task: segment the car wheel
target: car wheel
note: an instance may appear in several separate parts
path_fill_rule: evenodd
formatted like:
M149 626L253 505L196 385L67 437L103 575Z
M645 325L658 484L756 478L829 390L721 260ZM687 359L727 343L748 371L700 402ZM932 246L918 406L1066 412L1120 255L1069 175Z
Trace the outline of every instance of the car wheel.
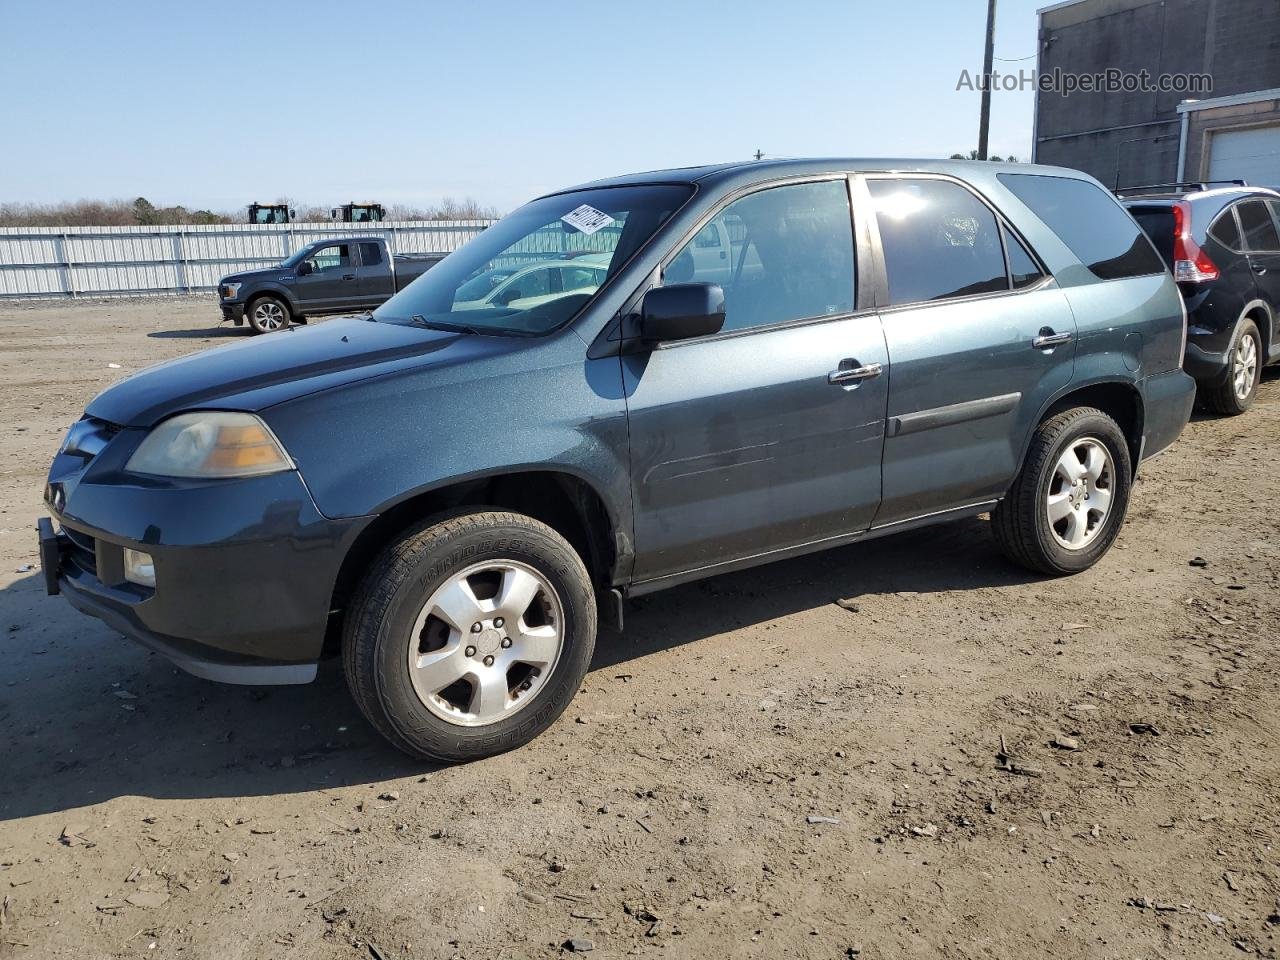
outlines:
M1201 399L1210 410L1223 415L1238 415L1247 411L1254 401L1259 384L1262 364L1262 340L1259 330L1252 319L1244 318L1238 323L1228 351L1229 366L1225 382L1219 385L1200 388Z
M259 334L273 332L288 328L291 322L291 312L287 303L274 296L262 296L253 301L246 313L249 324L253 331Z
M573 698L588 668L594 648L597 620L594 591L582 560L566 540L547 525L521 514L485 511L457 514L428 522L386 549L370 567L348 611L343 635L343 658L348 685L363 714L393 745L414 756L452 762L474 760L521 746L551 725Z
M1023 466L1006 497L992 513L992 527L1000 548L1015 562L1038 572L1056 575L1075 573L1090 568L1107 552L1117 536L1126 512L1133 480L1128 446L1122 431L1112 418L1096 408L1080 407L1060 413L1042 422L1037 428Z

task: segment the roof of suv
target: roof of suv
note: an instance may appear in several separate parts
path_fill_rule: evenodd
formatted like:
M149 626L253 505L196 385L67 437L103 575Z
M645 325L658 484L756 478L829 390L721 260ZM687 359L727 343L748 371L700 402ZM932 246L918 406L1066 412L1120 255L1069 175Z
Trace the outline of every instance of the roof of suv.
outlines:
M606 178L551 192L555 194L585 189L657 183L702 184L706 185L745 184L783 176L845 172L922 172L950 174L965 178L977 171L988 174L1007 172L1047 174L1080 179L1086 177L1081 172L1065 168L1039 165L985 161L894 158L796 158L736 162L658 170Z
M1133 194L1127 194L1122 190L1118 192L1118 197L1126 206L1151 203L1158 205L1170 204L1179 200L1200 201L1207 199L1223 204L1242 197L1253 196L1262 196L1280 200L1280 192L1267 187L1241 186L1232 186L1205 190L1175 191Z

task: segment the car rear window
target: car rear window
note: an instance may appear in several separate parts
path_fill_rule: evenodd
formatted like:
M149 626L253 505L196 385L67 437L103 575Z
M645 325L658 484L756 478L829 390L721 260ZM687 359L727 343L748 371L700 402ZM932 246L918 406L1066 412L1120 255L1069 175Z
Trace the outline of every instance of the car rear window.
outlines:
M1130 206L1129 210L1152 242L1166 264L1172 268L1175 226L1175 221L1172 206Z
M361 242L360 248L362 263L365 266L372 266L380 264L382 261L381 249L379 244L375 242Z
M1165 265L1147 238L1112 195L1090 182L1072 178L1030 174L1001 174L998 179L1051 229L1095 276L1104 281L1164 272Z
M1230 206L1220 214L1209 227L1208 234L1228 248L1235 251L1241 250L1243 246L1238 224L1233 210Z
M991 210L964 187L945 180L905 178L871 178L866 182L875 208L889 286L889 298L892 305L931 301L1009 290L999 224Z
M1264 252L1280 251L1280 236L1266 204L1260 200L1241 202L1237 207L1244 235L1246 247L1249 251Z

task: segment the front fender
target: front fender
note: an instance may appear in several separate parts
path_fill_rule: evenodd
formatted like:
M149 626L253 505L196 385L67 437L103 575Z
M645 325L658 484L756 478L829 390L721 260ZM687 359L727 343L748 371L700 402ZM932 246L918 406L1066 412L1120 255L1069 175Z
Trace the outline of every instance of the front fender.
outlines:
M300 305L293 290L283 283L276 281L267 281L255 286L248 294L241 297L246 306L255 298L266 294L275 295L286 301L290 308L295 314L300 312Z
M332 519L379 515L407 500L452 484L498 475L545 469L579 478L598 493L621 535L630 540L632 516L626 414L618 357L587 360L582 340L571 332L523 348L479 357L455 365L397 371L284 402L262 413L294 460L321 512Z

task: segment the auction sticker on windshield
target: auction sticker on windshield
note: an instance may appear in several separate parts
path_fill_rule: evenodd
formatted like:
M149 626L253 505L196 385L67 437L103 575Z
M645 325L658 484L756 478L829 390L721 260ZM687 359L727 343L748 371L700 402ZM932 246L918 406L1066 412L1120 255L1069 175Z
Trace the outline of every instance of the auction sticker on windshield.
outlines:
M587 204L583 204L562 217L561 220L587 235L591 235L614 221L612 216Z

